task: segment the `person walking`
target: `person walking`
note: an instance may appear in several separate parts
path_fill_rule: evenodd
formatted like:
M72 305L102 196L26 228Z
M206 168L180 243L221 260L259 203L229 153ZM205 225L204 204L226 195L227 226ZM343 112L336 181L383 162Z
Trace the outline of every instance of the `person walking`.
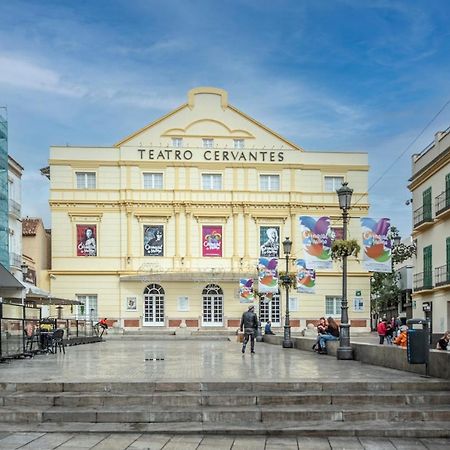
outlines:
M255 337L258 327L258 321L256 313L254 311L254 305L250 305L247 311L242 314L240 326L240 331L244 333L244 337L242 349L242 353L245 353L246 346L250 338L251 352L253 354L255 353L254 349Z
M377 331L379 338L379 344L382 345L384 344L384 340L386 335L387 328L386 323L387 325L387 319L385 318L381 320L380 321L377 326Z

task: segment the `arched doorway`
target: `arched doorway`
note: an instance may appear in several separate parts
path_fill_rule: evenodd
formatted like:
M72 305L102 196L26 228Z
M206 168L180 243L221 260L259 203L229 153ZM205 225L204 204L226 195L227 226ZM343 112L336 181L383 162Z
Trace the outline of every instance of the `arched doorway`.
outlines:
M281 326L280 296L278 292L277 294L273 294L271 301L266 302L263 300L260 301L259 316L260 321L264 325L269 319L273 326L277 327Z
M144 301L143 322L143 326L165 326L164 305L164 290L161 285L155 284L150 284L145 288L144 293Z
M223 291L220 286L213 284L209 284L204 288L202 292L203 301L203 305L202 326L223 326Z

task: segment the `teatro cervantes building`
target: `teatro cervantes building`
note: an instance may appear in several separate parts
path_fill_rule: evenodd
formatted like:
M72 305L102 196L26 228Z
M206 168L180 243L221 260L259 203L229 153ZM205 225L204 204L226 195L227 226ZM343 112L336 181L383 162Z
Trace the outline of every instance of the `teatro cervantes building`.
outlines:
M359 201L352 207L349 236L360 240L359 218L368 214L368 158L366 153L354 152L308 151L286 139L230 104L227 92L218 88L202 87L190 90L186 103L109 147L52 146L50 150L50 200L52 227L52 266L50 272L50 292L64 298L76 298L84 303L72 312L83 317L108 317L118 329L175 328L181 325L193 329L237 329L241 313L248 308L239 299L239 278L257 277L256 268L259 256L279 256L281 270L285 267L282 241L288 236L292 241L291 259L302 257L299 216L329 216L336 234L343 226L336 191L344 180L354 189L353 197ZM299 331L321 316L333 316L339 319L342 288L342 271L338 262L331 269L318 271L315 293L305 294L290 290L290 315L293 331ZM366 329L370 326L369 275L355 258L350 258L348 276L349 317L353 328ZM285 306L284 289L281 293L255 307L263 321L271 319L273 327L282 326ZM266 243L276 241L271 250Z

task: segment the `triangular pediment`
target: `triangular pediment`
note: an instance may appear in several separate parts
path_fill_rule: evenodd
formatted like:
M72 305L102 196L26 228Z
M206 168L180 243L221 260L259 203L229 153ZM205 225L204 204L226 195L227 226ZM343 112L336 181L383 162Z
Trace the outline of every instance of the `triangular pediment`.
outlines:
M209 138L214 140L216 146L220 147L233 146L233 139L244 139L247 148L288 148L302 150L300 147L284 138L275 132L231 105L228 104L228 96L225 90L216 88L204 87L192 89L188 94L188 102L117 143L116 146L171 146L173 138L179 138L183 140L183 145L190 147L201 146L202 139Z

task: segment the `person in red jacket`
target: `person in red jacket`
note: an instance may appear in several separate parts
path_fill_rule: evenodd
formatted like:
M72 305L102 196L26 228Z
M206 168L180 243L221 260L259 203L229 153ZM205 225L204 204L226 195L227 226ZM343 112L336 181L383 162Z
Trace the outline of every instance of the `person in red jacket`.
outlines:
M101 338L103 334L108 328L107 318L104 318L100 320L99 321L98 323L101 328L102 328L102 331L100 335Z
M384 342L385 336L386 336L387 326L387 319L385 318L379 321L377 328L377 332L379 336L379 343L381 346Z

